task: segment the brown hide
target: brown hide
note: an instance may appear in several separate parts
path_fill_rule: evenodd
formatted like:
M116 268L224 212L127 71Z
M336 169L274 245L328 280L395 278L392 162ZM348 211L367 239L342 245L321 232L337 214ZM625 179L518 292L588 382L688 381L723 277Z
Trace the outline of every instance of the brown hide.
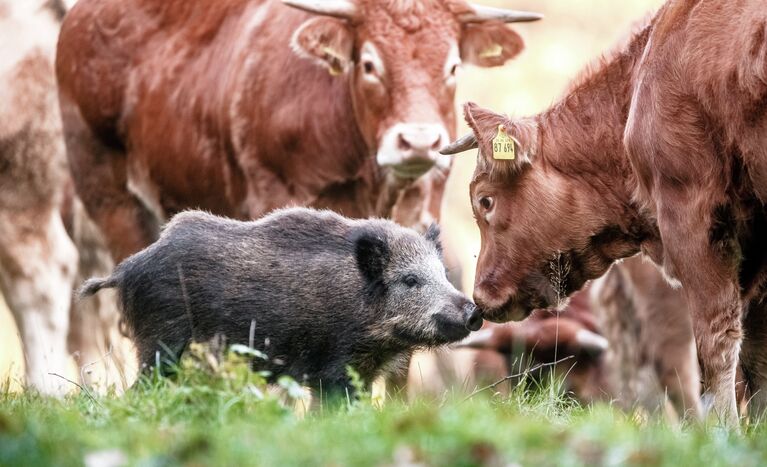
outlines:
M272 0L82 0L73 8L62 27L57 58L57 72L69 157L78 192L106 235L117 261L152 242L164 218L182 209L194 207L237 218L253 218L284 205L310 205L330 208L351 216L393 216L419 227L437 218L443 183L451 162L435 151L454 131L453 101L458 50L471 62L491 36L501 47L501 59L482 66L500 65L522 49L522 40L515 32L495 21L467 24L458 19L472 9L464 1L357 1L358 16L350 20L311 15ZM405 192L415 185L421 199L417 202Z
M745 340L742 325L744 304L762 296L765 274L767 218L763 203L767 189L767 125L765 99L767 92L767 12L762 1L670 1L630 43L586 75L561 101L539 116L515 120L470 106L465 110L482 152L470 192L483 240L475 285L475 299L487 309L487 318L501 320L520 317L537 306L552 305L587 281L602 274L614 260L644 251L672 277L682 283L692 316L705 390L711 394L715 413L730 425L735 424L735 368L742 341L744 369L750 388L761 388L767 380L761 318L746 319ZM515 161L493 161L490 143L502 122L519 142ZM759 412L767 403L767 391L759 391L751 404ZM549 274L556 267L567 271L566 278L553 285ZM748 313L762 313L760 306L752 306Z

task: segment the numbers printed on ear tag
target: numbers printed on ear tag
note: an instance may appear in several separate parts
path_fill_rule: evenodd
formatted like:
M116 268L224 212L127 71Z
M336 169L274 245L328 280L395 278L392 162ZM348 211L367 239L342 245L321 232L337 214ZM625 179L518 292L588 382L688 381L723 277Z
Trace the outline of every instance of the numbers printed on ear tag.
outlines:
M493 155L493 159L500 160L515 160L515 149L516 139L506 133L506 128L502 123L498 128L498 132L496 136L492 141Z

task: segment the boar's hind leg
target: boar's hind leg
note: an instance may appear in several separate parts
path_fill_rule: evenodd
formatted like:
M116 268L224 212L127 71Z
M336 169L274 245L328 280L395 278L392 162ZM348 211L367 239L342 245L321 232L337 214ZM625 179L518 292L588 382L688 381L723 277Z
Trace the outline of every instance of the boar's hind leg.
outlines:
M101 229L114 260L118 262L147 246L156 239L159 233L159 219L128 189L127 166L127 156L117 140L108 145L92 131L83 119L78 109L62 95L61 106L67 151L70 167L77 191L91 217Z

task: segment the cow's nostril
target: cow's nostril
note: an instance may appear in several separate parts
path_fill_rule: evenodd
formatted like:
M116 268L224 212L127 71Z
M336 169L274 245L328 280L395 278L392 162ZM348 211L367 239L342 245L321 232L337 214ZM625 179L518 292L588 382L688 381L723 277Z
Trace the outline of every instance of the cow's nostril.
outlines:
M412 147L403 134L399 134L398 137L397 141L398 149L402 151L407 151L411 149Z

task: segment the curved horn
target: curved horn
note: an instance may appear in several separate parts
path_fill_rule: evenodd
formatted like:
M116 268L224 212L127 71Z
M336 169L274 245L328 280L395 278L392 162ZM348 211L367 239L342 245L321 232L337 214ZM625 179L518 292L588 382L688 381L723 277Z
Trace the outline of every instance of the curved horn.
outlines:
M322 15L335 17L343 19L353 19L357 13L356 5L351 0L281 0L285 5L311 13Z
M501 21L506 23L521 22L529 22L539 20L543 18L542 14L531 12L502 9L473 4L468 4L474 12L465 15L460 19L464 22L471 22L475 23L493 20Z
M472 133L468 133L470 134L465 135L454 142L440 149L440 153L444 155L451 155L478 148L478 144L475 135Z

